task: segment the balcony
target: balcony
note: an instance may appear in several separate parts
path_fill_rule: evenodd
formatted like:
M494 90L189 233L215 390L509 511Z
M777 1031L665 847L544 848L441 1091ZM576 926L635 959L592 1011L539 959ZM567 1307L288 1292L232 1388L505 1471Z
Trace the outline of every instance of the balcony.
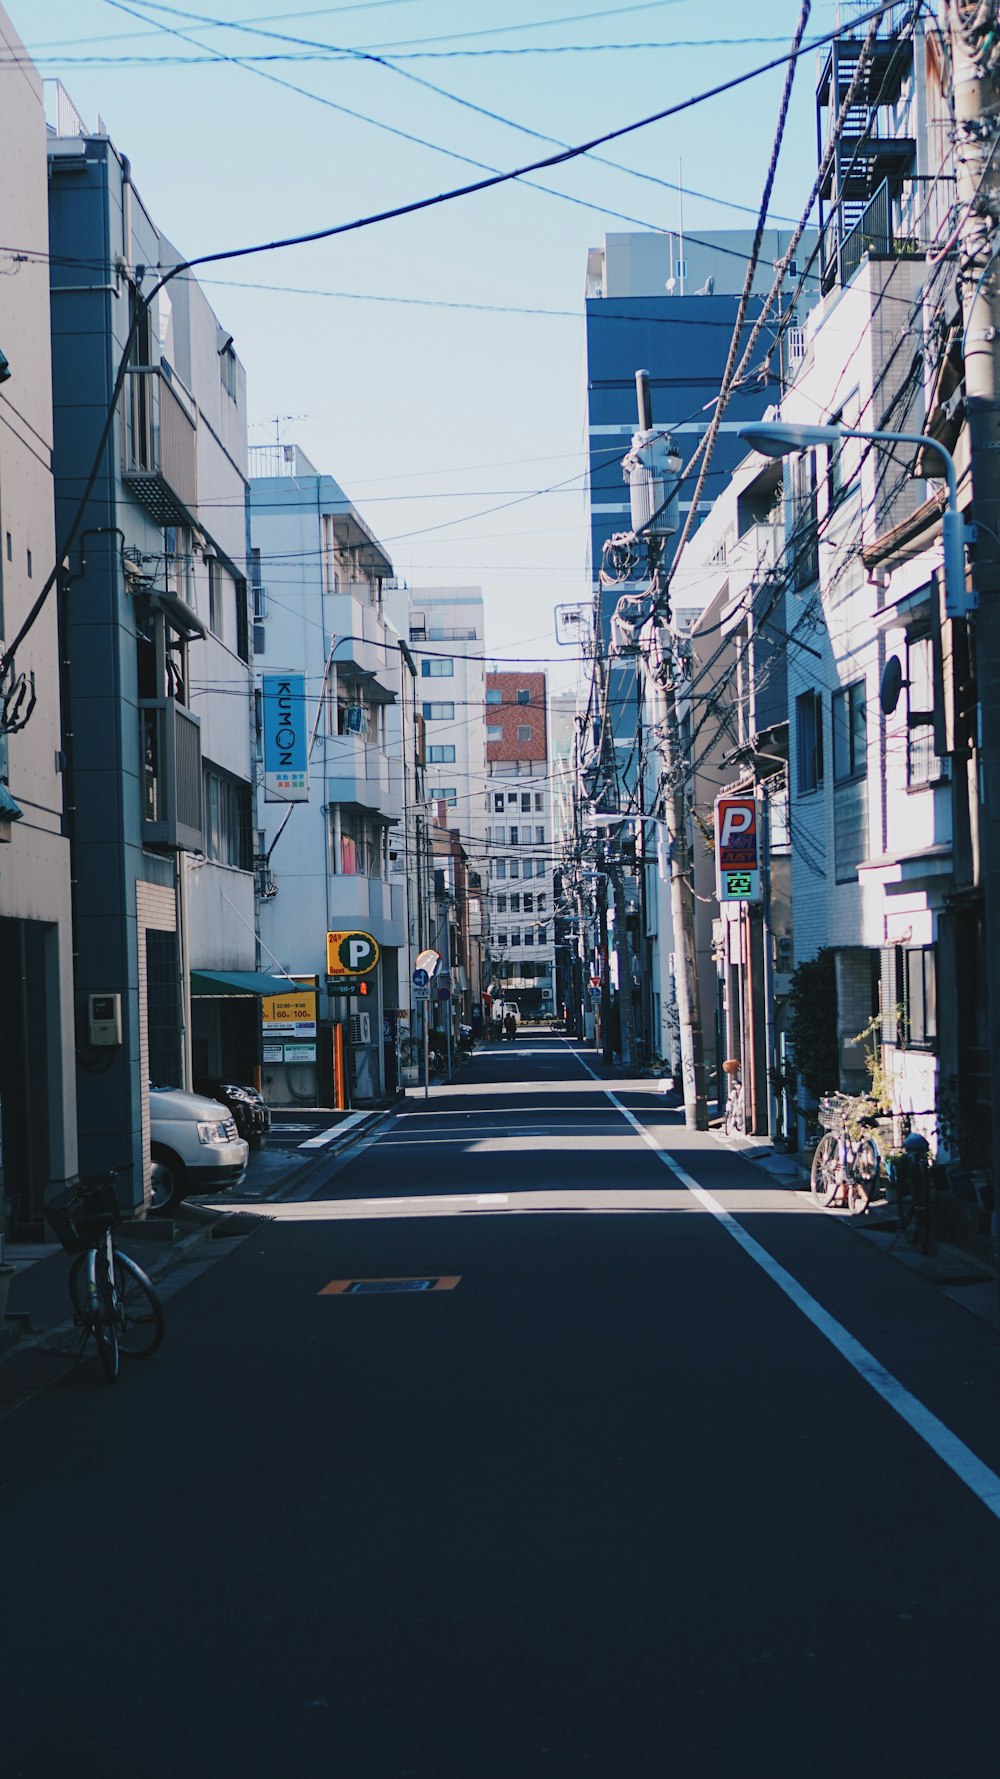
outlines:
M159 366L129 368L124 391L122 479L159 526L190 526L197 503L197 435L193 405L184 400Z
M885 179L864 206L839 204L824 224L820 247L822 288L825 295L836 285L846 286L868 257L888 259L922 258L954 200L954 180L943 176L932 179L909 177Z
M140 700L142 797L142 843L173 850L199 851L203 850L202 778L199 719L173 699Z

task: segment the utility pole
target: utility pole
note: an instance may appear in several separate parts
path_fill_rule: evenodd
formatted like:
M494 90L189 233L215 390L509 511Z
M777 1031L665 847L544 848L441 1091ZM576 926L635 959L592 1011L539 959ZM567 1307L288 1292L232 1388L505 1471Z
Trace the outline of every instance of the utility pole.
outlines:
M613 1063L613 1050L611 1028L611 1002L609 972L608 928L607 917L607 876L603 871L597 881L597 902L599 945L601 976L600 987L600 1012L602 1060L609 1066Z
M658 661L652 669L657 723L666 781L664 809L675 964L675 983L680 1033L682 1075L686 1125L688 1129L708 1130L708 1117L694 922L694 902L688 841L684 773L676 705L675 668L671 633L661 624L654 630Z
M1000 371L997 358L1000 335L1000 273L996 265L1000 219L1000 159L997 136L1000 125L1000 106L990 22L992 8L972 8L966 0L947 0L947 19L951 46L956 127L957 199L962 219L960 241L960 281L963 303L966 406L971 455L972 517L978 522L972 583L980 601L974 622L982 806L979 812L980 878L984 903L988 968L988 1047L990 1058L992 1122L991 1155L994 1190L1000 1183L1000 973L995 965L1000 949L1000 671ZM1000 1224L994 1211L994 1233L1000 1238Z
M653 592L653 643L656 659L647 663L653 685L657 735L666 785L664 804L675 966L674 976L680 1031L682 1073L686 1127L707 1131L708 1117L695 936L694 902L685 789L687 758L681 745L676 693L676 650L669 622L669 606L658 584L658 565L668 535L677 528L676 491L665 498L667 481L679 459L672 455L672 445L654 432L648 371L636 372L639 429L629 455L633 529L647 541ZM649 515L644 525L636 525L645 507Z

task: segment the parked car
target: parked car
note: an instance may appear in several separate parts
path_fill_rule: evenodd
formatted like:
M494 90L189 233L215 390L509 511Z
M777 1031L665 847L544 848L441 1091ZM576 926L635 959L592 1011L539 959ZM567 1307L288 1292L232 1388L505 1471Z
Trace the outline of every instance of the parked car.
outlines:
M229 1107L215 1100L171 1087L149 1084L151 1132L151 1207L162 1214L174 1211L186 1195L214 1191L239 1184L245 1176L250 1145L240 1135Z
M194 1080L194 1090L227 1106L231 1112L239 1133L248 1143L251 1150L259 1150L263 1145L271 1123L270 1111L262 1094L253 1085L233 1083L207 1077L201 1077Z

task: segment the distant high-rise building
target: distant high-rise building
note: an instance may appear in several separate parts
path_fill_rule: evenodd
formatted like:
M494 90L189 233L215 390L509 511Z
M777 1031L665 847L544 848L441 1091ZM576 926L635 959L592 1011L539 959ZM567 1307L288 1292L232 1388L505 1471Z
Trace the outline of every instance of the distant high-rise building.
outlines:
M548 743L546 675L540 671L487 672L486 677L487 814L489 847L489 951L493 983L520 1003L522 1016L554 1012L553 847Z

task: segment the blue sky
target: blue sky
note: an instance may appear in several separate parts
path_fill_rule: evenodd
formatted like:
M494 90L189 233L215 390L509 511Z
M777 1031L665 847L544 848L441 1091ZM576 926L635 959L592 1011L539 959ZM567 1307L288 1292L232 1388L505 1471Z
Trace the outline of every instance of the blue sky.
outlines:
M155 220L188 256L341 222L477 178L470 160L505 169L548 152L548 144L418 84L428 80L460 99L562 142L576 142L692 95L782 51L797 24L801 1L679 0L601 8L599 0L515 0L503 9L474 0L370 0L368 5L320 6L316 0L183 0L183 13L223 21L213 26L138 0L4 0L44 76L61 78L88 124L102 116ZM609 229L677 226L677 192L585 159L543 176L562 199L515 184L320 245L264 255L215 269L207 289L247 368L251 442L292 438L342 483L411 582L483 585L489 648L503 658L554 656L551 606L588 595L584 575L582 298L586 253ZM627 167L675 184L682 164L688 228L749 226L766 170L782 76L780 71L604 150ZM814 171L813 56L802 59L771 215L795 215ZM265 31L380 54L389 67L268 38ZM814 0L810 34L832 28L835 5ZM279 55L297 60L177 63L205 53L235 57ZM278 286L393 300L295 294ZM603 206L635 220L628 224L584 206ZM568 480L568 491L520 497Z

